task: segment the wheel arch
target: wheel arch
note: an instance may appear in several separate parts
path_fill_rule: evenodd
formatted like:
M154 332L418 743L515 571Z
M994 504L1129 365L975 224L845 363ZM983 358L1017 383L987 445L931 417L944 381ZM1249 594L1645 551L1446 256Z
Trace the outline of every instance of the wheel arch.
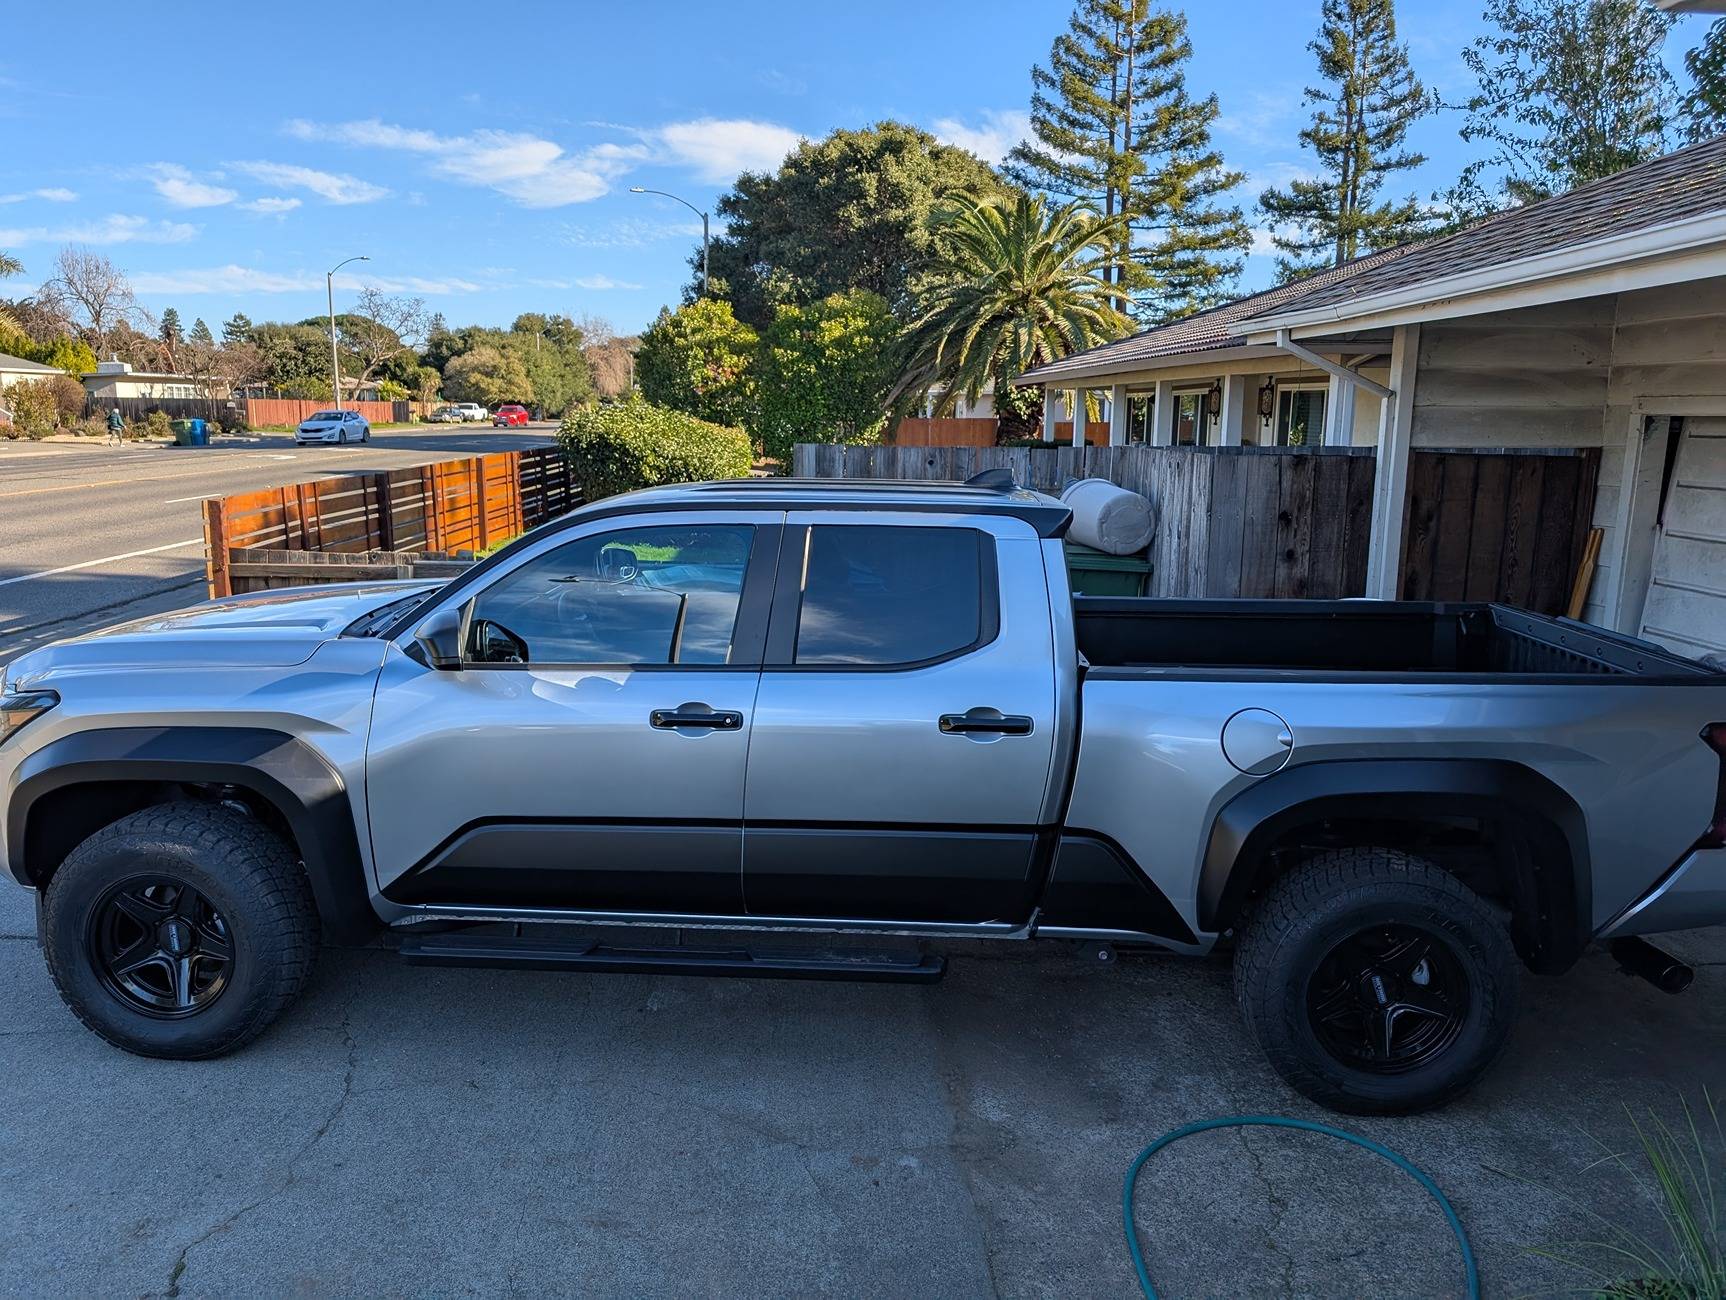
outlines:
M168 727L101 729L65 736L42 747L21 762L7 808L7 868L22 884L41 886L79 841L132 810L175 797L185 786L231 786L250 795L278 818L291 835L306 870L326 937L338 944L361 944L382 925L371 905L349 794L339 774L306 742L283 732L249 728Z
M1340 760L1297 765L1255 783L1222 807L1212 823L1198 877L1198 913L1202 929L1222 932L1238 923L1254 896L1280 873L1278 854L1330 826L1391 828L1390 848L1396 848L1394 828L1412 832L1467 822L1479 825L1484 843L1494 851L1493 873L1510 913L1518 950L1530 968L1546 974L1567 969L1587 945L1591 918L1591 871L1584 814L1574 800L1552 781L1522 764L1502 760L1442 759L1438 760ZM1376 842L1363 830L1355 830L1353 842Z

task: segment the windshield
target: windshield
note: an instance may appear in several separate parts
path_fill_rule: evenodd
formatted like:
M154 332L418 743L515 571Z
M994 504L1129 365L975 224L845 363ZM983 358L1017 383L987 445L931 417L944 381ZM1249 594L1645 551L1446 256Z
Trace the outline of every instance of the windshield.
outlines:
M343 418L343 413L335 411L323 411L315 413L309 417L307 422L318 421L338 420Z

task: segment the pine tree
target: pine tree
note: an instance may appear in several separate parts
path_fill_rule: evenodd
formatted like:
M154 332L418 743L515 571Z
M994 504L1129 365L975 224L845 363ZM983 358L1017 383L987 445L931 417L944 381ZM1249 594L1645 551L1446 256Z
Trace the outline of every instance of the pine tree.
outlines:
M1702 44L1686 52L1684 62L1693 84L1679 107L1687 120L1686 130L1690 141L1709 139L1726 131L1726 17L1710 23Z
M231 346L251 341L255 324L243 313L237 312L224 323L222 336L225 344Z
M1004 169L1009 179L1027 188L1090 205L1106 218L1123 213L1130 218L1114 254L1110 282L1136 292L1140 313L1156 320L1184 314L1219 300L1238 271L1251 235L1240 209L1220 201L1243 177L1228 170L1210 143L1210 127L1219 113L1215 97L1194 101L1185 85L1185 66L1191 55L1183 16L1151 10L1149 0L1078 0L1067 31L1053 42L1048 67L1033 67L1032 139L1014 148Z
M207 324L202 318L196 319L188 337L194 343L204 347L213 346L214 338Z
M1413 194L1400 202L1377 199L1390 176L1422 165L1426 157L1402 148L1410 124L1434 108L1433 99L1412 72L1406 46L1397 44L1393 0L1324 0L1319 34L1310 46L1327 87L1305 89L1304 101L1315 108L1311 124L1300 132L1301 143L1316 154L1321 170L1319 178L1295 180L1285 189L1268 188L1260 195L1260 209L1271 225L1279 279L1285 282L1422 235L1434 224L1427 210Z
M1478 80L1478 91L1460 106L1469 114L1460 132L1465 141L1488 143L1492 152L1468 165L1446 199L1459 222L1507 205L1531 202L1619 172L1666 151L1675 122L1676 86L1660 57L1673 18L1642 0L1488 0L1484 17L1497 30L1477 38L1461 53L1465 64Z
M183 333L178 313L174 307L170 306L164 310L160 324L160 339L171 346L183 338Z

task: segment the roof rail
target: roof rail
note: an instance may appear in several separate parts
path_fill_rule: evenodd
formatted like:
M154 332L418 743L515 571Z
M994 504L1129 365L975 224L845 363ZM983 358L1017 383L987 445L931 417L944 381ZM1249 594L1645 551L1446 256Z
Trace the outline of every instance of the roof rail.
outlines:
M1004 492L1011 492L1019 490L1012 469L1008 467L996 467L981 471L964 480L964 486Z

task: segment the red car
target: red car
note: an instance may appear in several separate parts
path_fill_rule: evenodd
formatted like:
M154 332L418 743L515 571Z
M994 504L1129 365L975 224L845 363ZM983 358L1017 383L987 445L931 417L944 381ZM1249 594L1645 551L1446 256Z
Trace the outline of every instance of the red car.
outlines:
M494 427L526 426L532 417L526 408L518 404L506 404L498 408L493 417Z

